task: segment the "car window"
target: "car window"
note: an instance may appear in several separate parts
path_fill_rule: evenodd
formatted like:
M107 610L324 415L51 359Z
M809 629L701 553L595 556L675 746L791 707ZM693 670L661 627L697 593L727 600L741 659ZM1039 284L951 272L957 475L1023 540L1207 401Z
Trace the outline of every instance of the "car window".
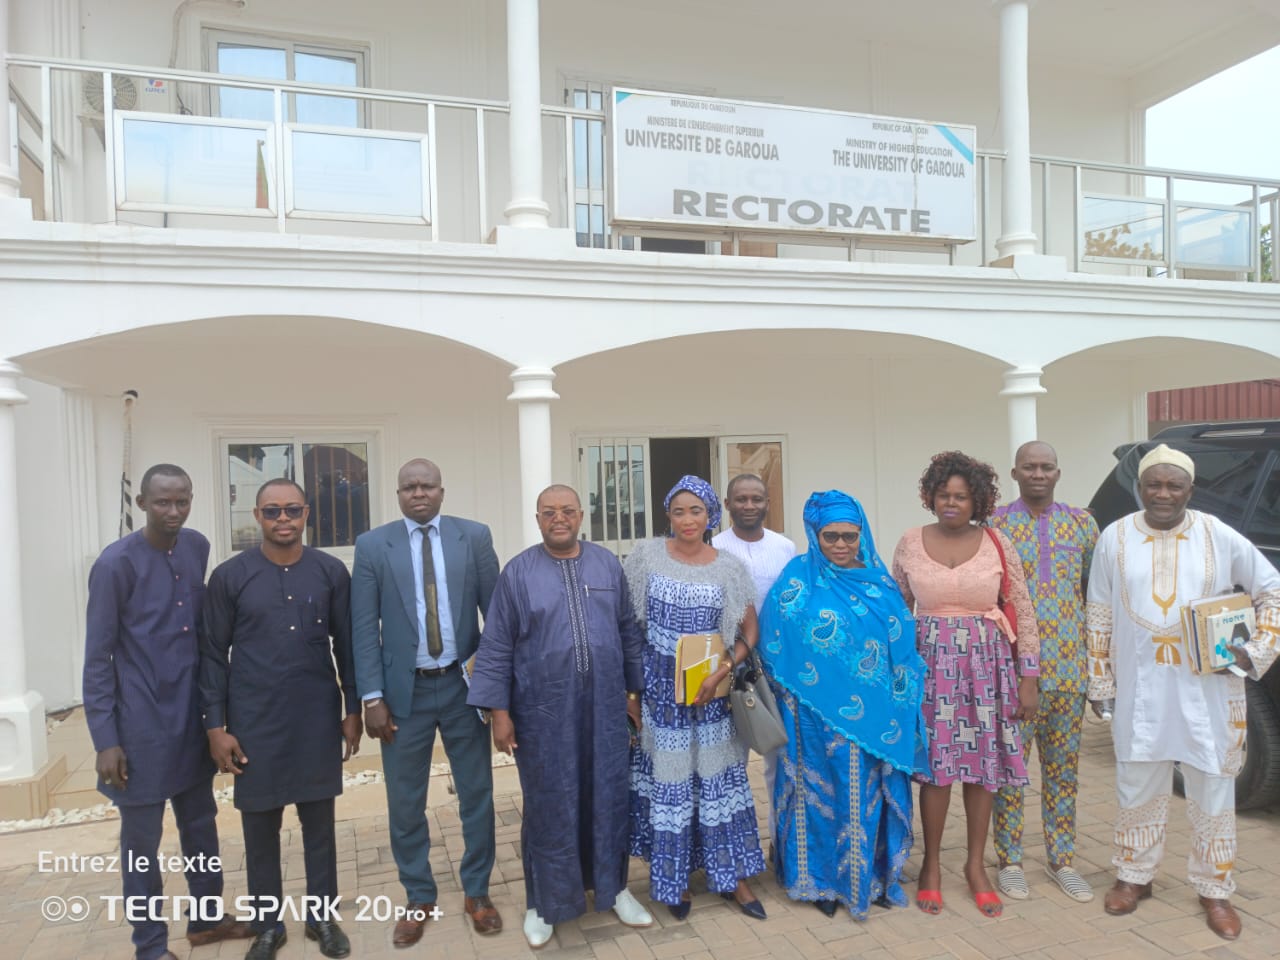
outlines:
M1195 490L1192 501L1192 507L1215 515L1234 526L1239 527L1243 520L1243 512L1267 457L1267 451L1236 449L1196 449L1192 453L1196 466Z
M1265 482L1256 508L1244 533L1259 546L1273 550L1280 549L1280 463L1277 464Z

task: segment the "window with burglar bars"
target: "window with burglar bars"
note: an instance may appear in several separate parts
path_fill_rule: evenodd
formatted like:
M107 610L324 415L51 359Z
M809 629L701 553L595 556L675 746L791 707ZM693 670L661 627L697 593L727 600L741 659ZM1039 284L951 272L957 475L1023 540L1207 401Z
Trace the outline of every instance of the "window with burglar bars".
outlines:
M259 489L272 479L287 478L303 486L309 511L304 536L308 546L326 549L345 559L352 559L356 537L369 529L371 515L369 469L371 438L339 437L282 437L223 440L221 444L226 486L224 505L229 526L229 548L233 552L254 548L262 543L261 529L253 514Z
M652 535L647 506L650 483L648 439L635 437L583 437L578 444L580 488L583 492L584 524L581 534L583 538L606 547L621 558L633 551L636 542Z

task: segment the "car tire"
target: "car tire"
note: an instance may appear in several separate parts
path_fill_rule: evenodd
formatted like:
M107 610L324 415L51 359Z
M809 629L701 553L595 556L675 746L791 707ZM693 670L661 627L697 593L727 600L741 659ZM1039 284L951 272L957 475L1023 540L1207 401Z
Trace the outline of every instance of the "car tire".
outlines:
M1241 811L1280 805L1280 706L1274 700L1266 687L1254 681L1246 681L1247 721L1245 759L1235 784L1236 809ZM1174 790L1180 796L1185 796L1185 788L1180 768L1174 768Z

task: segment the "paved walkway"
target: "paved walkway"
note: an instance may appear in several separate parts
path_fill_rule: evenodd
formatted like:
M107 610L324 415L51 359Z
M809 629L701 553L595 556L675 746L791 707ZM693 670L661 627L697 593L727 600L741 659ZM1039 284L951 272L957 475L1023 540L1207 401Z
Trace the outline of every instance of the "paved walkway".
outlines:
M861 958L867 960L1094 958L1273 958L1280 955L1280 811L1240 815L1237 904L1245 931L1235 944L1220 940L1206 928L1195 895L1183 876L1190 841L1181 801L1174 802L1164 875L1157 879L1155 896L1130 917L1108 917L1102 909L1101 894L1111 882L1110 847L1114 771L1108 730L1097 723L1086 726L1076 865L1099 894L1089 905L1072 903L1043 875L1040 843L1027 843L1031 899L1007 903L1002 919L987 920L971 905L961 873L964 834L958 794L945 838L942 916L929 918L914 909L874 910L868 922L856 923L845 912L829 920L810 905L789 902L768 874L753 881L770 919L751 921L695 881L693 912L686 922L676 922L659 905L654 927L639 931L621 927L612 913L592 914L556 928L555 938L538 953L540 960L622 960L734 958ZM507 925L497 937L475 937L462 910L456 870L462 851L457 807L445 775L432 778L430 818L436 843L430 857L440 883L442 915L417 947L401 952L390 946L391 922L355 919L355 896L368 897L375 908L403 903L388 840L383 787L376 783L352 788L339 800L338 848L344 922L356 958L479 960L533 956L519 931L525 906L519 846L521 802L512 768L496 770L498 859L490 891ZM119 875L57 864L40 870L40 856L115 854L118 826L108 821L0 836L0 957L39 960L127 960L132 956L127 923L110 919L100 896L119 895ZM245 894L243 847L236 811L226 805L219 814L228 898ZM286 894L303 894L302 851L296 821L286 820ZM242 957L248 940L192 949L176 938L170 949L189 960ZM49 897L86 899L87 918L80 922L42 918L42 906ZM289 923L290 940L278 955L284 960L320 957L317 945L303 938L301 923ZM1038 794L1034 778L1027 810L1028 837L1039 837ZM632 862L632 890L646 903L645 864ZM761 769L758 758L750 767L763 820ZM163 849L177 853L176 832L168 825ZM165 885L168 894L186 893L180 877ZM913 879L919 863L918 848L906 872Z

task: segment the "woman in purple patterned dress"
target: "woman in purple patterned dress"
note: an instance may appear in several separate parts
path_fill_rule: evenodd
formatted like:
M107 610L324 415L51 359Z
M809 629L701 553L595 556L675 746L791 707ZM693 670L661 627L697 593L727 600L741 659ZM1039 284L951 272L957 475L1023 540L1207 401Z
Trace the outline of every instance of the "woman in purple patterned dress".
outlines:
M979 911L997 917L1003 906L990 881L983 862L995 793L1004 786L1027 784L1018 720L1033 718L1037 707L1038 643L1035 615L1015 548L1002 533L979 526L994 510L998 495L995 472L990 466L953 450L936 455L920 480L921 503L937 517L936 523L906 531L895 551L892 570L909 607L915 607L919 651L928 668L923 708L929 735L928 767L921 779L920 804L924 849L917 894L917 906L930 915L941 911L940 847L953 783L962 783L967 826L966 879ZM1016 639L998 603L1004 570L993 532L1009 564L1010 599L1017 612L1018 631Z

